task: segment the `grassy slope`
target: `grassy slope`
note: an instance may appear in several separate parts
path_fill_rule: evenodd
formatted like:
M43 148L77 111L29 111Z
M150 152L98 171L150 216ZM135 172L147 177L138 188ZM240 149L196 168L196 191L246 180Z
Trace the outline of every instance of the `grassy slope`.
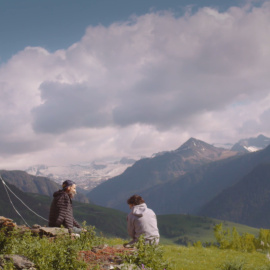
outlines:
M178 245L174 245L160 244L164 252L164 259L170 262L171 270L230 270L270 270L270 262L267 256L267 252L262 252L258 251L254 252L246 252L231 250L223 250L216 247L202 248L204 247L187 247ZM121 239L115 239L106 239L105 242L112 246L122 244L125 242ZM224 266L225 263L231 263L231 268L225 267ZM238 263L243 264L242 268L236 267ZM156 269L159 270L164 270L162 269Z
M193 243L198 241L205 242L214 242L215 240L213 229L216 224L223 223L223 228L226 229L235 227L240 235L246 232L254 235L257 237L259 229L254 228L239 224L231 222L223 221L206 217L201 217L186 215L158 215L158 224L161 236L161 243L166 244L176 244L174 243L183 244L188 244L188 242Z
M172 245L163 246L165 252L164 256L172 265L172 270L206 270L229 269L256 270L270 269L270 263L266 256L266 254L258 252L254 252L250 253L231 250L221 250L217 248L203 248L187 247ZM243 262L243 268L221 268L219 267L226 262L235 263Z

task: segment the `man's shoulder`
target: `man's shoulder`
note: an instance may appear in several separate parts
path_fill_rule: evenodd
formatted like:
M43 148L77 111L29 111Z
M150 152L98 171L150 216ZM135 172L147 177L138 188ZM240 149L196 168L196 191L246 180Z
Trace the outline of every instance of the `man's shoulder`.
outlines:
M64 191L63 190L60 190L56 191L53 195L53 197L57 199L58 197L58 199L61 198L65 199L69 199L69 198L68 194Z

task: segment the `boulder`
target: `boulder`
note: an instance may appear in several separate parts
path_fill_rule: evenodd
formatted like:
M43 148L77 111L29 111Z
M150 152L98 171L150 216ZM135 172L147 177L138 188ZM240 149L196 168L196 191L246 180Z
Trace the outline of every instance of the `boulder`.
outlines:
M5 227L9 229L7 230L13 230L13 228L17 227L17 225L14 221L13 223L13 220L2 216L0 216L0 228Z
M15 268L15 269L20 270L27 270L25 269L33 270L37 270L35 267L34 263L29 260L25 257L20 255L0 255L0 266L3 270L6 263L12 262Z

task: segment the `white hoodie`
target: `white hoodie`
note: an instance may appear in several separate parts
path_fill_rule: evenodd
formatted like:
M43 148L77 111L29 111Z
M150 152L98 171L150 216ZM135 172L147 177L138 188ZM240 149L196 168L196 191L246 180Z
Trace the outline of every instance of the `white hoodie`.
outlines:
M157 225L157 221L156 216L153 210L149 209L145 203L138 205L136 205L131 208L131 212L129 214L127 218L128 226L128 233L133 239L133 240L137 241L140 236L140 235L144 234L145 240L149 240L150 241L156 239L156 243L158 243L159 239L159 233Z

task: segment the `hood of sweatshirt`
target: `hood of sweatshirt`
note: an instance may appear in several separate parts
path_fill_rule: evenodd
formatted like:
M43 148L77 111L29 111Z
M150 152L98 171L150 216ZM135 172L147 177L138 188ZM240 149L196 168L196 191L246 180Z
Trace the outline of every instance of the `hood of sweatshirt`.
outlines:
M135 205L132 209L132 213L136 216L140 216L139 217L143 216L143 215L147 209L147 205L144 203L143 203L139 205Z

